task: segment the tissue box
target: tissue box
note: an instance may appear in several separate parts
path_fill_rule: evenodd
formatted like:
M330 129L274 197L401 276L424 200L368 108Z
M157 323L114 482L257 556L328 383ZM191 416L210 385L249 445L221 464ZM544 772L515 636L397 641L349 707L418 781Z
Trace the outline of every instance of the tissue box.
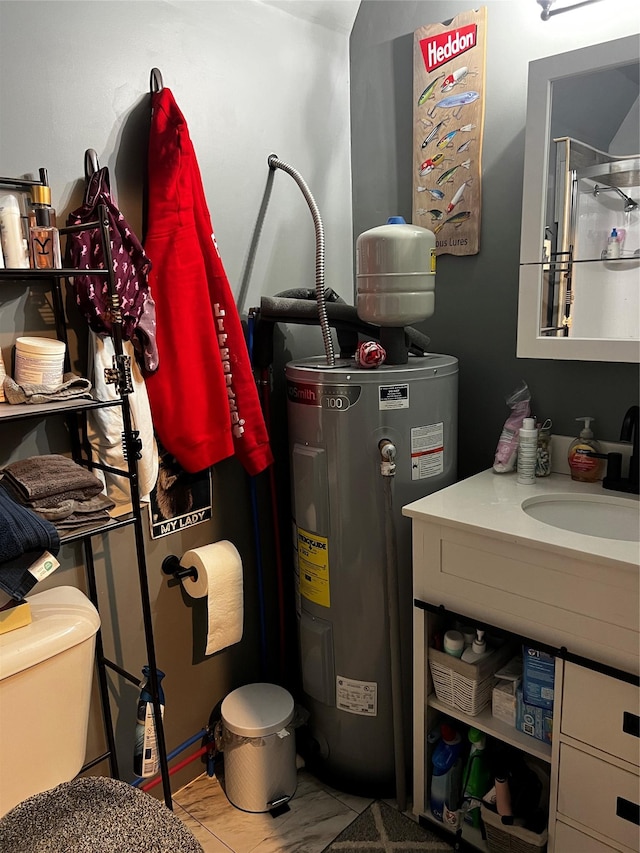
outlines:
M552 736L553 715L552 710L533 705L528 704L524 701L522 688L518 688L516 695L516 728L520 731L537 739L550 744Z
M512 682L501 681L493 688L492 695L492 715L498 719L514 727L516 726L516 709L517 701Z
M526 704L533 705L546 709L553 709L554 691L555 659L553 656L529 646L523 644L523 699Z

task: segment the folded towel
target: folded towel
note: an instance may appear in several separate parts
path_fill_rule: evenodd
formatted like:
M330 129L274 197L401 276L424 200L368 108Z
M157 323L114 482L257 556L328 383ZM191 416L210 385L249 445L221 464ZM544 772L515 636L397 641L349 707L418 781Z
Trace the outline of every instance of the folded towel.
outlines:
M85 500L69 499L65 500L61 498L55 505L48 505L52 498L43 499L43 501L31 501L26 505L40 516L49 520L58 526L58 521L66 518L74 514L102 517L105 510L110 510L115 506L115 502L102 493Z
M91 389L92 385L89 380L69 372L64 374L62 383L54 386L39 384L23 383L19 384L9 376L5 376L3 383L3 389L6 399L10 404L54 402L60 400L75 398L92 399Z
M103 486L96 476L69 458L56 454L30 457L10 463L3 470L5 477L14 488L15 492L20 496L23 503L61 495L65 499L74 499L85 500L103 491Z

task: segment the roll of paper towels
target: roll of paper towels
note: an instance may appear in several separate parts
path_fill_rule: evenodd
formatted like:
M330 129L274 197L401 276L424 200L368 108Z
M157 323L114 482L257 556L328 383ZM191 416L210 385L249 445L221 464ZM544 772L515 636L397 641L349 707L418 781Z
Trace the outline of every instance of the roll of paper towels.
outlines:
M183 578L182 583L185 590L193 598L207 598L208 621L207 641L205 652L208 655L241 641L243 631L243 578L241 557L235 546L228 539L186 551L180 561L180 565L185 568L194 567L197 571L197 578Z

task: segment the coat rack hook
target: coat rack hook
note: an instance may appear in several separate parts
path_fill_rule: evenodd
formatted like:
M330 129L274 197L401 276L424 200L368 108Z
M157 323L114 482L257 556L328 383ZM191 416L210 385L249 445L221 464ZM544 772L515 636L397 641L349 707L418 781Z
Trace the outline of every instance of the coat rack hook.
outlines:
M85 180L87 180L100 168L96 152L94 149L90 148L85 151L84 166Z
M163 88L163 80L162 75L159 69L154 67L151 71L150 76L150 90L152 93L161 91Z

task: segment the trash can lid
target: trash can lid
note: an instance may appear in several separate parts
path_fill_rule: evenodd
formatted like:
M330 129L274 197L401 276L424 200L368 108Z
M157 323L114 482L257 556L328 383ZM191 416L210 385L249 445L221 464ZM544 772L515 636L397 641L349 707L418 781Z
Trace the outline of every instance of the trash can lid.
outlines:
M222 720L228 730L235 734L246 737L263 737L278 732L292 720L294 711L294 701L290 693L282 687L268 683L254 683L236 689L226 696L222 703L221 710Z

